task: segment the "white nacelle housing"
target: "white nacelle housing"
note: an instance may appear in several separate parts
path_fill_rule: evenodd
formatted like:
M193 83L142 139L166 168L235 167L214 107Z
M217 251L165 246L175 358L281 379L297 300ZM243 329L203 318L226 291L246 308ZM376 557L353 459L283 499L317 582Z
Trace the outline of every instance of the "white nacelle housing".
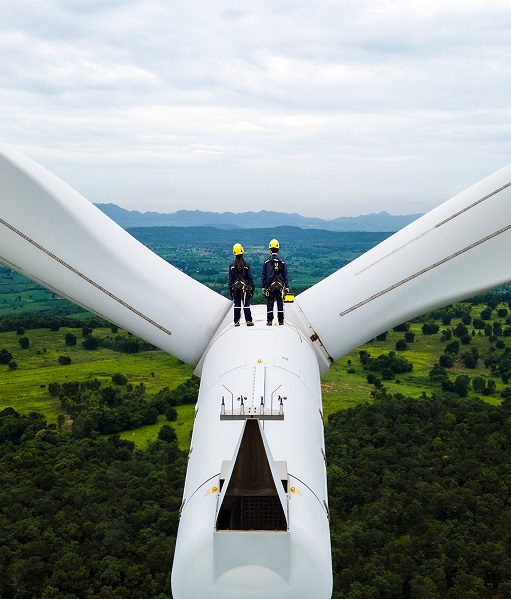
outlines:
M263 307L255 307L252 311L261 316L253 327L233 328L231 317L227 318L211 345L204 361L172 579L174 599L209 598L251 598L280 599L301 597L330 598L332 590L332 581L319 368L310 342L294 326L266 327ZM250 485L259 476L259 484ZM257 463L257 469L251 470L252 463Z

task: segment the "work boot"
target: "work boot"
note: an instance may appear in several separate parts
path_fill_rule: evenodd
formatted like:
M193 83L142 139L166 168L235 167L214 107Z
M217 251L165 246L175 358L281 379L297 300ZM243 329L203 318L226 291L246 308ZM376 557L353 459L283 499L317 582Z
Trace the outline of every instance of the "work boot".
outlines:
M273 322L271 321L267 321L267 326L272 326L273 324Z
M249 321L245 324L247 324L247 326L254 326L254 323L251 321Z
M278 323L279 325L280 326L284 325L284 322L280 322Z

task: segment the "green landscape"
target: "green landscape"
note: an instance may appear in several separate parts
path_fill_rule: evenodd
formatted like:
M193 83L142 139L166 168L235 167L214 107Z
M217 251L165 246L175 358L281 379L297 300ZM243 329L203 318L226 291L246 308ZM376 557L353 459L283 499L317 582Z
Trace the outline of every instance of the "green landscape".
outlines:
M54 598L169 598L170 575L198 383L191 367L6 269L0 269L0 572L0 597L7 599ZM436 311L387 332L336 362L321 379L327 449L335 599L404 599L511 598L511 292L502 289ZM173 230L165 227L130 231L164 258L212 288L226 294L226 274L233 242L241 241L255 274L266 256L266 240L278 235L291 275L291 292L299 292L337 269L385 238L389 234L345 234L322 231L296 231L290 227L268 231Z

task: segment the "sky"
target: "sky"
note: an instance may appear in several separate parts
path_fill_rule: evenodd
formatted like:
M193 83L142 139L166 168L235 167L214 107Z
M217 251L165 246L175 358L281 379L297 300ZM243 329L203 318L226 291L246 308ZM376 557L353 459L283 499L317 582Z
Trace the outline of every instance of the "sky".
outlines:
M0 0L0 142L9 143L56 174L94 203L113 203L130 210L172 212L180 209L236 212L274 210L330 219L384 211L394 214L424 213L511 162L511 4L506 0L264 0Z

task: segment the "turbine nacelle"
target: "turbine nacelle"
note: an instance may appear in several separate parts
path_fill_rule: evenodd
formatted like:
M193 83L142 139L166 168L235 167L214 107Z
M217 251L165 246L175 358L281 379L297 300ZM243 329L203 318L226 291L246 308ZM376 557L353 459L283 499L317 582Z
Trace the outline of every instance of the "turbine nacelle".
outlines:
M265 306L252 306L255 327L233 327L231 314L223 322L208 349L202 368L201 388L197 405L172 581L174 596L182 598L197 597L306 597L327 598L331 596L332 584L322 413L319 370L311 342L294 325L267 328ZM288 304L286 314L292 321L294 308Z

